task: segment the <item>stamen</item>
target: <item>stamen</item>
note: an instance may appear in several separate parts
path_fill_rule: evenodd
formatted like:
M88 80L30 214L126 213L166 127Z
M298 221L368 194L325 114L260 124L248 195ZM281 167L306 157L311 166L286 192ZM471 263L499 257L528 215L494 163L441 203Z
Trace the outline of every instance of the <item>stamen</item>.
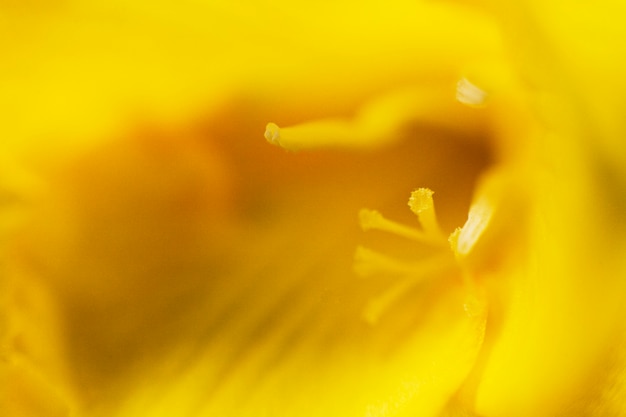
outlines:
M468 219L462 228L458 228L450 236L449 240L451 247L457 258L465 256L469 254L488 226L491 220L493 212L493 208L486 198L477 201L470 209Z
M456 265L449 253L414 263L405 263L364 248L359 247L355 256L359 261L355 266L360 265L360 273L370 275L375 272L383 272L388 273L392 270L403 277L402 281L397 282L381 295L371 300L363 311L363 318L371 324L376 324L383 313L395 302L418 284L430 278L437 277L449 270L453 269Z
M457 83L456 99L460 102L471 107L484 107L487 97L487 93L475 85L465 78L461 78Z
M375 210L363 209L359 213L359 218L361 227L364 231L373 230L379 230L388 232L419 242L435 246L445 245L445 240L440 237L425 232L393 221L385 218L382 214Z
M414 277L409 277L398 283L380 296L370 301L363 311L362 316L369 324L373 325L377 324L380 318L385 311L412 288L416 283Z
M447 271L456 267L454 260L449 252L413 263L404 262L381 254L363 247L356 247L354 271L362 277L366 277L381 273L403 277L400 281L395 283L381 295L371 300L363 311L363 318L370 324L376 324L381 316L388 310L390 306L418 284L430 278L439 276Z
M448 97L444 101L439 89L421 88L408 88L375 98L358 110L354 118L330 118L313 121L293 126L279 128L275 123L270 123L266 126L265 137L270 143L280 146L288 150L297 150L327 147L358 148L362 149L376 147L388 144L400 138L401 128L411 121L423 120L428 123L440 123L440 107L444 102L447 107L449 103Z
M412 191L408 204L412 212L416 214L424 232L445 242L445 238L438 224L437 220L432 196L434 192L426 188L422 188Z
M322 119L324 120L315 121L284 128L279 128L275 123L269 123L266 127L265 137L271 143L279 146L287 150L296 151L303 149L310 149L330 147L366 147L368 144L376 142L377 136L373 130L353 122L347 120L337 119Z
M361 246L358 246L355 252L353 268L356 274L362 277L367 277L381 273L404 274L408 273L411 270L409 266L397 260Z
M357 274L362 277L367 277L381 273L399 276L428 274L441 269L446 269L454 264L454 260L449 252L445 252L441 255L416 262L405 262L379 253L370 249L358 246L355 252L354 263L354 269Z

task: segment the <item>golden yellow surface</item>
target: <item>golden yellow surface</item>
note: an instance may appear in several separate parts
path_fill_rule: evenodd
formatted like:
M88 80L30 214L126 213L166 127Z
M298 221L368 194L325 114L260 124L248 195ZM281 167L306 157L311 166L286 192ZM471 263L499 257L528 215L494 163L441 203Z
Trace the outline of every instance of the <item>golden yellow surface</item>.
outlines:
M619 1L582 2L562 1L319 1L315 2L186 0L182 2L10 0L0 2L0 415L12 417L188 416L263 417L427 417L626 416L626 307L626 124L622 113L626 105L626 7Z

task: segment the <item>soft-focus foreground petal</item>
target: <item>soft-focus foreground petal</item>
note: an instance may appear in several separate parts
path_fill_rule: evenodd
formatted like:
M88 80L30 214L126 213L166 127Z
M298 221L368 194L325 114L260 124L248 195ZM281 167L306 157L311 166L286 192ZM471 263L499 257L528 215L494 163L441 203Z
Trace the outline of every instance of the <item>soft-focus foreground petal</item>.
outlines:
M469 292L456 270L409 290L372 325L362 318L366 305L394 285L388 276L358 279L352 272L352 254L360 238L355 215L362 206L375 206L401 218L411 215L396 208L410 189L423 184L436 188L443 228L447 231L462 223L476 177L492 157L485 148L491 134L480 114L453 101L455 84L466 68L498 54L498 37L488 22L464 9L402 1L381 5L377 2L265 3L186 2L176 8L162 2L43 2L32 8L16 1L1 5L2 41L6 64L1 69L3 140L1 152L3 307L2 383L8 415L107 415L341 416L438 415L470 372L482 343L485 315L481 293ZM335 154L318 152L296 159L257 142L258 132L270 118L287 125L318 117L349 118L368 102L377 104L405 89L429 92L412 96L416 112L382 123L385 143L404 138L420 138L377 153ZM425 250L374 236L377 245L414 254ZM377 114L390 115L385 104Z
M546 2L529 0L509 3L490 1L478 2L490 10L501 23L510 46L512 60L530 99L528 103L543 131L527 138L534 157L527 162L538 167L528 179L533 185L538 216L533 227L532 254L534 272L516 283L516 294L508 305L506 318L497 339L485 349L486 360L476 394L476 411L483 416L598 416L626 414L624 342L624 295L626 291L624 256L626 245L624 238L626 197L624 165L624 119L622 114L625 89L624 78L625 31L622 22L626 12L623 2L609 1L591 3L558 1Z

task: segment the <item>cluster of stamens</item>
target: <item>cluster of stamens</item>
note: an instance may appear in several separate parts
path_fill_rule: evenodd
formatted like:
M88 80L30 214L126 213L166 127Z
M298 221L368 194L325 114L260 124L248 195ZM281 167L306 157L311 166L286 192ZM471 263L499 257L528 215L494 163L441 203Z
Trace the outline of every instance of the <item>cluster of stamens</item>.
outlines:
M421 188L412 192L408 204L412 212L416 214L420 228L408 226L388 219L376 210L362 209L359 214L360 225L364 231L377 230L391 233L432 248L431 255L426 258L411 262L399 260L394 258L363 247L358 247L355 254L354 270L360 277L368 277L381 274L395 277L396 281L392 284L390 288L370 301L363 312L364 319L370 323L375 324L388 309L392 305L409 291L427 279L438 276L458 267L455 257L454 247L451 251L449 238L442 232L437 220L431 189ZM452 236L459 235L457 230Z

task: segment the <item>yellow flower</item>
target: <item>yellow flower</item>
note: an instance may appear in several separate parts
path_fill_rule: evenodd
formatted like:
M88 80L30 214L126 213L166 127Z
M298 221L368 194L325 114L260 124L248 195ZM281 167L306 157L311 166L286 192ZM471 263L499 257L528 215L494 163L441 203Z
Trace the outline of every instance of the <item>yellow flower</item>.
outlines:
M1 351L0 406L11 416L461 416L625 415L624 292L624 188L622 99L623 5L604 0L606 8L536 1L471 5L395 0L391 3L333 1L312 3L188 1L176 6L161 1L69 1L0 4L3 62L0 80L3 139L0 148ZM267 121L266 139L295 153L268 146L259 137Z

